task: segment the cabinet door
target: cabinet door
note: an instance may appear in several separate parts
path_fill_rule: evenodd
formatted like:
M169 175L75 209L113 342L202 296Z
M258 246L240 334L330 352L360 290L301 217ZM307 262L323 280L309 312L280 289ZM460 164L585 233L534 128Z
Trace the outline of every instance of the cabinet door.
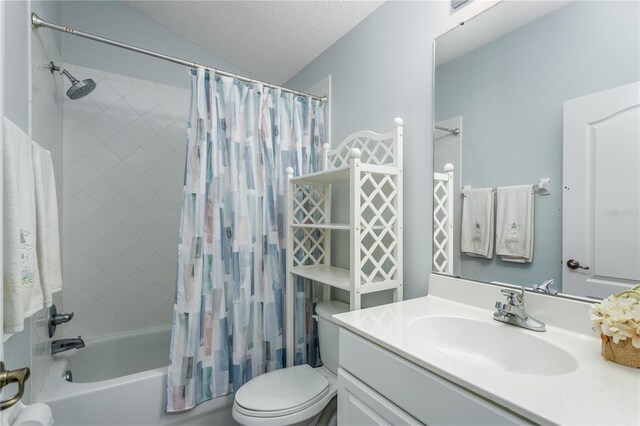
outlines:
M339 369L338 380L338 424L351 426L362 425L421 425L421 423L351 375L342 369Z

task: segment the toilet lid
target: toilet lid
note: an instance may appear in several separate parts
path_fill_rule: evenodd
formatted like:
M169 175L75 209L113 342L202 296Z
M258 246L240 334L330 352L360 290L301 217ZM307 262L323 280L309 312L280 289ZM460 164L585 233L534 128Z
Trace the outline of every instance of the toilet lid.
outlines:
M238 405L248 410L272 413L276 412L289 411L296 408L302 409L312 405L320 399L328 392L329 384L328 379L307 365L298 366L280 369L259 376L246 383L236 392L235 401Z

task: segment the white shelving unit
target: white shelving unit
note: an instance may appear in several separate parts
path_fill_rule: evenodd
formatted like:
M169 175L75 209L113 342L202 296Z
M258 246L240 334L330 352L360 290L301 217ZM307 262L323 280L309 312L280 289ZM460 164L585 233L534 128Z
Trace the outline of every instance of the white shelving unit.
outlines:
M324 284L324 298L328 299L331 286L350 292L350 310L361 309L361 295L386 290L393 290L394 301L402 300L402 182L402 120L396 117L392 132L383 134L367 131L358 132L346 138L334 149L324 145L323 171L295 177L292 167L287 169L288 181L287 217L289 221L289 232L287 236L287 292L286 325L287 365L292 367L294 352L294 285L296 277L302 277ZM332 223L331 218L332 184L343 182L349 185L349 200L338 200L349 204L349 223ZM331 239L334 232L345 232L349 234L350 248L349 269L333 266L331 252Z

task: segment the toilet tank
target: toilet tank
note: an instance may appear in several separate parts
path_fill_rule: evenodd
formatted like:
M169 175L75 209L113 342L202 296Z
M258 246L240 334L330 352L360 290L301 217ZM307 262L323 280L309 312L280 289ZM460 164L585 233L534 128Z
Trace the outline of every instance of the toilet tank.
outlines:
M332 315L349 311L349 305L345 303L336 301L319 302L316 306L316 312L318 316L318 327L320 355L324 366L337 375L339 347L338 348L339 334L339 326L331 319Z

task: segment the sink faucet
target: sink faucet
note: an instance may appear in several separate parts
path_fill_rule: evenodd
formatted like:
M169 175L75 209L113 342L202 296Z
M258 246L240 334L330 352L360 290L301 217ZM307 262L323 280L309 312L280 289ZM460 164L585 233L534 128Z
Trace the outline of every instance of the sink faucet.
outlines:
M549 279L542 282L534 287L533 290L537 292L553 295L557 295L558 291L553 288L549 287L555 283L555 279Z
M72 349L77 349L84 348L85 344L80 335L76 338L72 338L55 340L51 342L51 353L52 355Z
M546 331L545 324L528 315L525 311L524 302L524 288L519 289L502 289L501 291L507 298L506 303L498 301L495 304L496 312L493 313L494 320L521 327L527 329L541 332Z

